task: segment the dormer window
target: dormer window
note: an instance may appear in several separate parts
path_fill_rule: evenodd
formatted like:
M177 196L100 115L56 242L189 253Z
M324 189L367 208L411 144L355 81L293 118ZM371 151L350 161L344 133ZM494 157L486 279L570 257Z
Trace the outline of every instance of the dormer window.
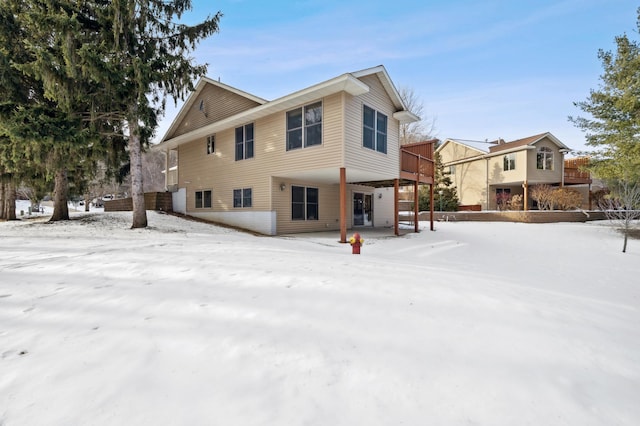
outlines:
M553 162L554 164L553 156L553 152L551 148L545 147L540 147L537 152L537 170L553 170Z

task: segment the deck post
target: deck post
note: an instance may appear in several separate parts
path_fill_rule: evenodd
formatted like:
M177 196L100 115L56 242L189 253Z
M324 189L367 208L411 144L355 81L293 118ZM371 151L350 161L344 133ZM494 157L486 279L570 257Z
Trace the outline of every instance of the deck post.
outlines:
M430 185L430 231L434 231L434 183L433 181Z
M414 232L417 233L419 232L419 176L420 176L418 172L418 174L418 179L414 183Z
M528 209L528 182L525 180L523 184L524 194L523 207L524 211L527 211Z
M347 226L346 221L346 202L347 204L346 195L346 170L343 166L340 169L340 188L339 192L340 202L340 243L346 243Z
M394 179L394 232L396 236L399 236L399 179Z

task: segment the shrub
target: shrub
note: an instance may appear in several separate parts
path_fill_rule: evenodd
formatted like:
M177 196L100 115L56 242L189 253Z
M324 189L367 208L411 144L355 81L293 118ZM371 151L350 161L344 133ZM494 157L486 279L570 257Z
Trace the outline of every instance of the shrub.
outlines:
M523 195L518 194L511 196L510 205L510 209L513 210L522 210L523 206Z
M556 209L563 210L570 210L582 207L582 195L576 190L568 188L558 188L552 191L552 198L553 204Z

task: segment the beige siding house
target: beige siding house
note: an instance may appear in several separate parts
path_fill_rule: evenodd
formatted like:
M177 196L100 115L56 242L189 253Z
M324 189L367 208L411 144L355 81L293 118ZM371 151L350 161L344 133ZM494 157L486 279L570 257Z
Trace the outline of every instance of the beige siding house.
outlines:
M433 145L429 159L409 152L401 155L415 155L421 165L417 170L402 170L399 138L400 123L416 121L420 118L407 110L384 67L376 67L342 75L272 101L267 101L206 77L200 81L155 149L167 152L167 159L177 155L177 167L166 167L167 189L173 192L174 210L189 215L270 235L327 230L341 230L341 240L345 241L347 228L374 226L397 226L397 209L393 208L398 186L410 183L433 183Z
M565 182L565 155L571 150L549 132L509 142L502 141L484 142L447 139L437 150L440 154L443 163L457 189L461 206L478 206L486 210L497 210L497 199L501 194L510 195L523 195L525 210L536 206L527 193L532 185L544 184L560 186L590 182L587 175L579 181L574 179L570 182Z

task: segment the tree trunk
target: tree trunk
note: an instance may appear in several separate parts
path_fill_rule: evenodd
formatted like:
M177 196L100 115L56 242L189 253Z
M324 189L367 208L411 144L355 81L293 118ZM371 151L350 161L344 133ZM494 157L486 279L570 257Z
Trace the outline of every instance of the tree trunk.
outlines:
M89 194L85 194L83 198L84 198L85 212L89 212L90 210L90 196Z
M51 222L65 220L69 220L68 201L68 179L66 170L62 169L56 172L55 176L54 199L54 209L53 214L50 219Z
M5 214L5 186L4 182L0 179L0 220L4 220L6 219Z
M147 227L147 219L143 185L142 158L142 149L139 134L138 125L133 120L129 123L130 127L129 146L130 160L131 190L133 209L133 219L132 228L143 228Z
M11 180L9 180L2 184L3 189L2 204L2 212L0 215L3 219L8 220L16 220L16 191L14 186Z
M628 228L624 230L624 240L622 253L626 253L627 243L629 230Z

